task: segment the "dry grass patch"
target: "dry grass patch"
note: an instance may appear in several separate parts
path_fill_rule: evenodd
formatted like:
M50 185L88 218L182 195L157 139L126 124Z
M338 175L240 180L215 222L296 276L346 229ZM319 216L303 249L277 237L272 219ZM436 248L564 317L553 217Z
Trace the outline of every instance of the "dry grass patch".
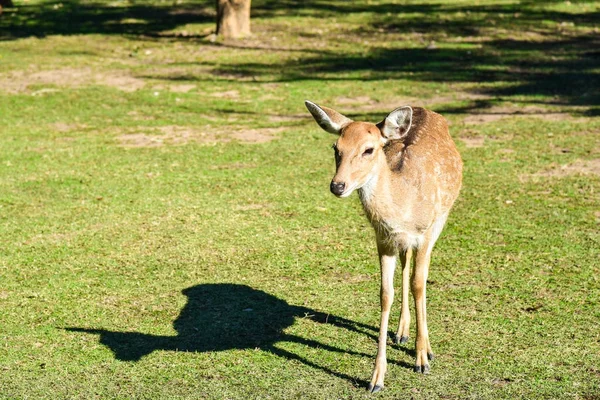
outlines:
M209 169L214 170L230 170L247 169L256 168L258 164L250 163L234 162L234 163L209 166Z
M6 73L0 74L0 90L10 93L21 93L28 92L31 85L55 85L61 87L73 88L90 85L101 85L114 87L126 92L132 92L140 89L145 86L145 82L128 74L126 71L96 71L89 67L79 68L73 68L67 67L59 69L39 71L16 70ZM42 94L45 89L35 92L35 94ZM55 91L58 89L51 89L50 90Z
M479 148L483 147L485 143L485 139L482 135L478 137L463 137L459 138L465 145L468 148Z
M57 122L52 124L51 125L51 126L54 130L59 132L64 133L70 132L78 130L85 129L88 127L86 124L72 123Z
M600 176L600 159L594 159L590 160L577 160L572 163L563 165L553 165L545 170L531 175L534 177L540 177L561 178L576 175L595 175Z
M251 129L245 129L239 130L233 133L230 137L237 140L247 143L264 143L276 139L276 134L281 132L286 129L282 127L280 128L273 128ZM228 141L226 136L221 136L222 141Z
M271 115L267 117L268 121L271 122L288 122L301 121L310 122L310 121L309 117L305 114L290 114L288 115Z
M233 208L237 211L244 211L261 210L261 209L270 207L270 205L268 204L254 203L249 203L251 204L238 205Z
M224 127L215 128L208 125L202 128L196 128L181 126L166 126L155 128L138 129L134 132L120 135L117 139L121 147L131 148L160 147L166 145L184 145L190 143L211 144L238 141L244 143L264 143L276 139L278 133L282 132L285 128L264 128L256 129L234 128L228 129ZM146 132L139 132L143 130Z
M491 97L483 94L463 92L457 92L450 95L437 95L429 98L403 97L399 97L392 99L381 100L372 98L368 96L364 96L348 97L344 96L336 98L333 107L338 106L342 108L346 106L350 108L353 112L390 111L394 109L405 105L409 105L413 107L421 107L430 108L436 105L466 100L487 100Z
M475 125L488 123L511 117L531 117L543 119L549 121L556 121L567 120L575 122L581 122L586 120L583 118L574 118L569 113L563 112L552 112L537 106L528 106L522 107L506 105L504 106L494 106L485 110L486 111L470 115L464 118L464 123L468 125Z
M227 90L229 91L217 92L211 93L210 96L213 97L228 99L236 99L240 97L239 91L237 90Z
M196 88L196 84L179 84L175 85L170 85L169 88L170 91L176 93L187 93Z

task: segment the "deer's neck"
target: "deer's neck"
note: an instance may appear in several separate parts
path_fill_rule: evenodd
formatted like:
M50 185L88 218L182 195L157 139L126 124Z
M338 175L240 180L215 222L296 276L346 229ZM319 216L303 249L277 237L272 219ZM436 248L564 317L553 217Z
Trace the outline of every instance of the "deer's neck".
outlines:
M390 195L390 187L391 171L384 157L371 172L367 181L358 191L358 195L367 214L370 220L372 214L379 214L376 209L378 208L378 204L385 203Z
M399 179L386 163L381 164L372 174L368 180L358 191L363 208L368 219L375 230L377 239L406 249L420 246L422 239L421 232L416 228L413 214L409 212L414 205L408 198L400 201L397 197L409 191L402 183L403 179Z

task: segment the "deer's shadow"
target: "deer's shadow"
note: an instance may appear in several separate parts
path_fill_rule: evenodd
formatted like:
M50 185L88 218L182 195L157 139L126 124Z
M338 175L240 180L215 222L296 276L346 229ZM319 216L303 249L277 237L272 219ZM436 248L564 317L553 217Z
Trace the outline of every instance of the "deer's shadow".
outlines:
M132 332L123 332L75 327L66 328L66 330L100 335L99 341L112 351L116 359L124 361L136 361L157 350L192 352L211 352L235 349L260 349L288 359L295 359L305 364L352 382L356 385L366 385L367 382L332 370L275 345L280 342L293 342L328 351L372 358L374 356L325 344L311 339L285 333L284 330L294 324L296 318L309 318L319 323L331 324L336 327L363 334L377 340L374 327L303 307L294 306L272 295L245 285L229 284L202 284L185 289L182 293L188 297L188 301L173 324L177 336L163 336ZM408 363L395 362L408 368L412 367Z

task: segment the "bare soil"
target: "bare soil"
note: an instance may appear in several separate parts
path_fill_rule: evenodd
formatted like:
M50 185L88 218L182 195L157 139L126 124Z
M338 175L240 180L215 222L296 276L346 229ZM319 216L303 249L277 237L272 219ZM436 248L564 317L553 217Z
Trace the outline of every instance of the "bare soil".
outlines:
M169 88L170 91L176 93L187 93L196 88L196 84L179 84L175 85L170 85Z
M235 163L225 164L210 166L209 169L214 170L232 170L245 169L256 168L257 165L252 163L248 163L236 162Z
M81 68L71 68L67 67L59 69L39 71L26 71L22 70L9 72L0 74L0 90L10 93L21 93L30 91L30 86L35 85L53 85L71 88L89 85L101 85L114 87L126 92L131 92L144 88L145 82L141 79L136 78L130 75L125 71L118 70L98 72L89 67ZM56 91L59 89L41 89L34 94L41 94L45 91L49 90Z
M87 128L87 125L85 124L72 123L56 122L51 125L53 129L59 132L64 133Z
M553 165L549 168L533 175L534 176L544 177L559 178L576 175L596 175L600 176L600 159L594 159L590 160L577 160L572 163L564 165Z
M286 129L282 127L278 128L244 129L237 128L229 130L223 127L216 128L209 126L202 128L196 128L181 126L164 126L159 128L139 128L134 132L121 135L117 137L120 146L128 148L160 147L166 145L184 145L190 143L210 144L237 141L248 144L268 142L277 138L277 134Z
M481 136L479 137L463 137L459 138L465 145L468 148L478 148L483 147L485 142L485 138Z
M273 122L283 122L304 121L312 121L309 119L309 115L305 114L290 114L288 115L271 115L267 117L268 121Z
M374 111L389 112L396 108L406 105L414 107L421 107L430 108L435 105L464 100L485 100L491 98L483 94L463 92L458 92L449 96L434 96L429 98L403 97L382 100L374 99L368 96L344 97L338 97L331 106L335 107L339 107L343 109L349 109L354 112L365 112Z
M564 112L553 112L538 106L528 106L524 107L510 106L495 106L485 110L485 111L470 115L464 118L464 123L470 125L475 125L488 123L511 117L531 117L543 119L549 121L554 121L567 120L576 122L580 120L582 121L585 119L577 119L573 117L568 113Z
M228 91L218 92L214 92L210 94L210 96L215 97L229 99L236 99L240 97L239 91L235 90L230 90Z

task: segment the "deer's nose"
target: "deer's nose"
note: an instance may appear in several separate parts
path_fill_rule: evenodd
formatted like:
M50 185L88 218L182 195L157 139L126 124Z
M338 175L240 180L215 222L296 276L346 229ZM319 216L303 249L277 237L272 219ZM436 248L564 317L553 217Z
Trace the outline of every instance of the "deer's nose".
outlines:
M336 182L332 181L330 185L330 189L332 193L338 196L342 194L344 191L345 187L345 183L341 182Z

